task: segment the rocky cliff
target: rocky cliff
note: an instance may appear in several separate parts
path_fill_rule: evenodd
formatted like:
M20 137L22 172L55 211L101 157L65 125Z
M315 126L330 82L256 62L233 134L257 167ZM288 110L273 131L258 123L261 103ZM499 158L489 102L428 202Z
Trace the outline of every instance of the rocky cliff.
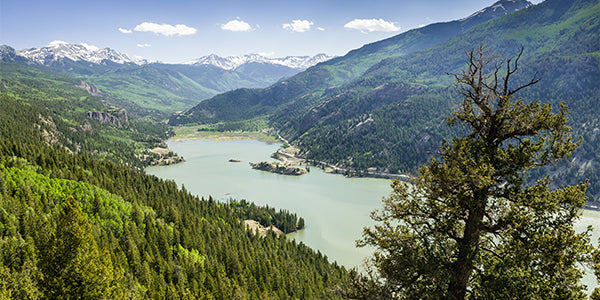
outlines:
M90 111L87 113L88 117L99 122L104 124L108 124L119 127L125 127L129 125L127 113L125 109L115 109L109 112L96 112Z

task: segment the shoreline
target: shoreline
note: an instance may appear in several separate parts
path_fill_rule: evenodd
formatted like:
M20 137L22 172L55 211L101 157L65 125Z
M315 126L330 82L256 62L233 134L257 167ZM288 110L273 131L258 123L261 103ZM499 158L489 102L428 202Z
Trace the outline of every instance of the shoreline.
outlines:
M167 140L179 141L197 139L213 139L217 141L228 140L239 140L250 139L257 140L271 144L282 142L279 138L262 131L230 131L226 132L210 131L198 131L196 126L184 126L180 127L172 127L176 134Z
M289 161L293 165L315 166L322 169L325 173L343 175L348 178L353 177L357 177L385 179L391 180L395 179L399 179L406 182L410 182L411 177L405 174L396 174L381 172L368 172L359 176L355 175L349 175L348 172L356 172L321 161L308 161L304 158L295 155L290 153L283 152L286 148L280 148L270 156L285 163ZM176 135L166 141L180 142L189 140L202 139L216 141L232 141L249 139L256 140L270 144L279 143L283 145L290 145L288 141L279 135L276 138L272 136L266 140L254 137L253 135L236 132L231 132L229 135L219 131L219 134L206 135L200 134ZM600 206L594 205L586 205L581 209L593 211L600 211ZM257 135L267 136L265 133L253 132ZM283 156L283 159L277 158L277 155ZM185 159L180 162L175 163L175 165L186 161ZM293 145L287 148L294 148Z
M300 166L313 166L323 169L325 173L343 175L346 177L358 177L386 179L399 179L405 181L410 182L410 176L403 174L397 174L373 171L368 171L359 173L355 170L341 167L323 161L307 160L302 157L296 155L299 149L291 145L288 140L279 135L275 136L262 132L255 132L233 131L227 132L205 131L198 131L196 126L185 126L181 127L174 127L175 135L166 141L180 142L189 140L202 139L217 141L231 141L251 139L271 144L279 143L283 145L288 145L288 147L282 147L270 156L286 164ZM294 153L285 152L286 149L291 149Z

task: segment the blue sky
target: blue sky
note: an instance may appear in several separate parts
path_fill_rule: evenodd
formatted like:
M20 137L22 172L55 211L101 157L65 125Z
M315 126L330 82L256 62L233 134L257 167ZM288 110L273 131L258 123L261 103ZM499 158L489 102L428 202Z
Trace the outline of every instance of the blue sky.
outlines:
M139 56L150 60L177 63L211 54L223 56L257 53L278 57L324 53L331 55L342 55L365 44L386 38L422 25L459 19L492 4L496 0L415 0L411 1L369 0L306 0L302 1L274 0L195 1L191 0L133 1L119 0L0 0L0 44L6 44L17 49L38 48L58 40L76 44L83 43L101 48L108 47L125 53L132 57Z

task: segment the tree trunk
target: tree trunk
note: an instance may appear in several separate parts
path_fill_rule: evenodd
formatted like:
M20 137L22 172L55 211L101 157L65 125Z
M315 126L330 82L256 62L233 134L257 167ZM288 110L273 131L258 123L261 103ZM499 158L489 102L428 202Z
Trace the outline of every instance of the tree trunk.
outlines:
M483 204L472 209L466 221L463 238L458 241L458 255L452 270L453 274L448 289L447 298L453 300L464 299L466 295L468 282L474 266L474 260L478 252L479 241L480 237L480 230L483 218L483 210L485 206L485 200L479 201L480 197L475 197L476 201Z

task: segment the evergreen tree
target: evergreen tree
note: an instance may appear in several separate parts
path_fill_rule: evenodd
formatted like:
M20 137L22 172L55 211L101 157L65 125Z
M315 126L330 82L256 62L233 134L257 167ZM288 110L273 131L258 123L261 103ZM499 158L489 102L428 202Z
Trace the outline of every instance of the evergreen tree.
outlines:
M56 231L51 235L46 245L40 251L40 263L43 276L42 287L47 297L55 299L110 299L118 295L115 280L115 276L112 264L107 253L102 253L93 238L91 226L82 213L77 202L72 196L68 196L59 213Z
M372 228L366 228L359 246L371 245L377 248L373 261L380 274L380 292L388 296L427 299L462 299L466 298L503 299L585 299L584 287L579 283L582 273L577 264L590 259L589 232L576 233L573 228L587 199L585 195L586 184L551 189L551 180L547 177L528 184L524 178L530 169L555 163L573 153L580 142L573 142L566 122L567 106L562 104L558 113L553 113L550 105L513 99L516 92L539 82L536 77L512 89L510 84L523 51L513 60L503 61L481 45L467 54L468 64L462 72L455 74L457 89L463 97L462 105L447 119L450 125L464 125L468 134L442 143L439 156L431 159L428 165L421 168L412 185L394 180L392 194L384 200L384 208L371 214L380 223Z

